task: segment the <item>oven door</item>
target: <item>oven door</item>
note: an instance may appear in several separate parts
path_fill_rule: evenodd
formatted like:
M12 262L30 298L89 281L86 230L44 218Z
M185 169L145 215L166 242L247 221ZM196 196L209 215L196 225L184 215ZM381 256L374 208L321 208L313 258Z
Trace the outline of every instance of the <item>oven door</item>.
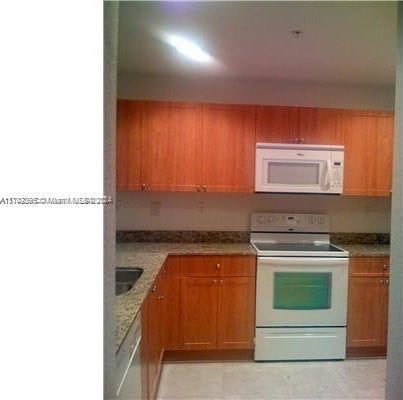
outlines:
M258 257L257 273L256 306L256 327L317 326L346 326L347 293L348 258L322 258L300 257Z

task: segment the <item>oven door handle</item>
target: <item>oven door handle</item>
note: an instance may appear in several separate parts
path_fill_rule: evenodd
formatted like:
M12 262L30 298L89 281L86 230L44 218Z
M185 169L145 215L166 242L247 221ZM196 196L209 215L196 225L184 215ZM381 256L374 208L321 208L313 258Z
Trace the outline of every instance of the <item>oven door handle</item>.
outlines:
M287 258L283 257L258 257L258 263L267 265L286 266L286 265L293 266L309 265L310 266L332 266L339 265L348 264L348 258L305 258L307 257L302 258L294 257Z

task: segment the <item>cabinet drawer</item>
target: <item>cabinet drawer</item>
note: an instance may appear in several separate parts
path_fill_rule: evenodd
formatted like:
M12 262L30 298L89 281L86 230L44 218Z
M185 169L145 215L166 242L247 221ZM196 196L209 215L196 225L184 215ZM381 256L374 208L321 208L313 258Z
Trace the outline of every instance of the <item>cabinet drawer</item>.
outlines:
M389 274L389 257L351 257L349 263L349 276L359 276L371 274L382 275Z
M179 258L179 272L180 276L255 276L255 257L251 256L184 256Z

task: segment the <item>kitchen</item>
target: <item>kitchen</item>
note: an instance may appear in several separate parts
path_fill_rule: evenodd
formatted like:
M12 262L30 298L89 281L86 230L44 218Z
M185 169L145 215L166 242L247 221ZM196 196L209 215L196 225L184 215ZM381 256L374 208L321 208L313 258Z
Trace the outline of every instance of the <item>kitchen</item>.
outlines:
M256 252L250 244L254 213L264 213L265 232L273 235L293 229L293 235L312 233L321 235L314 243L335 244L348 251L350 258L348 273L344 278L344 291L349 291L344 318L347 323L347 337L339 336L342 352L334 356L318 356L313 359L342 359L346 357L384 357L386 352L392 159L393 119L393 85L385 84L386 75L393 77L395 67L369 70L384 84L377 87L356 80L342 66L348 50L354 54L355 47L342 49L343 61L337 65L340 83L322 83L330 77L324 68L315 70L315 62L300 68L301 54L307 60L313 55L304 53L318 45L310 35L314 30L314 9L325 19L327 5L302 4L289 6L270 4L210 5L175 3L166 4L120 3L120 46L118 84L117 151L117 266L143 266L144 270L138 281L128 292L117 297L118 327L116 348L123 378L127 371L127 360L119 354L131 328L138 344L141 338L142 397L147 398L164 397L164 371L158 388L161 371L174 365L161 362L248 360L240 365L253 369L254 349L255 303ZM233 47L234 65L239 65L239 71L229 71L221 65L211 71L179 59L176 66L174 50L151 35L147 28L165 24L176 29L184 19L200 30L207 23L206 32L220 33L218 26L226 26L220 18L216 19L211 15L233 17L241 27L241 16L256 21L254 29L281 29L285 46L276 45L271 56L286 47L291 61L297 56L297 67L272 70L271 81L256 81L262 72L256 64L251 77ZM342 177L335 178L335 185L342 186L341 194L317 194L312 186L327 186L327 158L317 167L311 189L298 194L284 194L285 188L262 190L256 186L256 143L281 143L299 151L308 151L313 146L343 146ZM377 23L391 35L387 44L393 49L395 5L375 3L373 10L365 3L367 27ZM353 16L362 17L363 8L350 4L331 7L331 16L349 14L344 31L347 36L357 29ZM275 391L248 398L316 398L335 398L335 393ZM281 354L277 360L309 359L309 353L299 357ZM370 398L380 398L383 387L364 394ZM326 26L330 39L340 21L332 25L328 19ZM384 374L385 367L378 358L373 367ZM222 396L215 391L198 395L204 398ZM364 396L362 387L360 392L342 393L348 396ZM236 41L252 42L246 33ZM141 315L134 324L132 319L141 307ZM181 398L197 397L198 393L189 392ZM303 177L294 166L292 176ZM288 21L284 26L276 26L275 21ZM280 172L276 177L290 176L289 172ZM138 71L130 73L133 62ZM377 34L369 40L375 45ZM220 45L235 46L232 41ZM175 396L168 391L164 398ZM270 218L277 222L273 229Z

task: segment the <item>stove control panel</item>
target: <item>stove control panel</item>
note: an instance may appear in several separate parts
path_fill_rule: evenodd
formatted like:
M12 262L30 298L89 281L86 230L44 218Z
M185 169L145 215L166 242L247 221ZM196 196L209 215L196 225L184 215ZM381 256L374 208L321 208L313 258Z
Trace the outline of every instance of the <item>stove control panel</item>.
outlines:
M251 216L251 231L256 232L329 232L329 217L325 214L306 214L284 213L253 213Z

